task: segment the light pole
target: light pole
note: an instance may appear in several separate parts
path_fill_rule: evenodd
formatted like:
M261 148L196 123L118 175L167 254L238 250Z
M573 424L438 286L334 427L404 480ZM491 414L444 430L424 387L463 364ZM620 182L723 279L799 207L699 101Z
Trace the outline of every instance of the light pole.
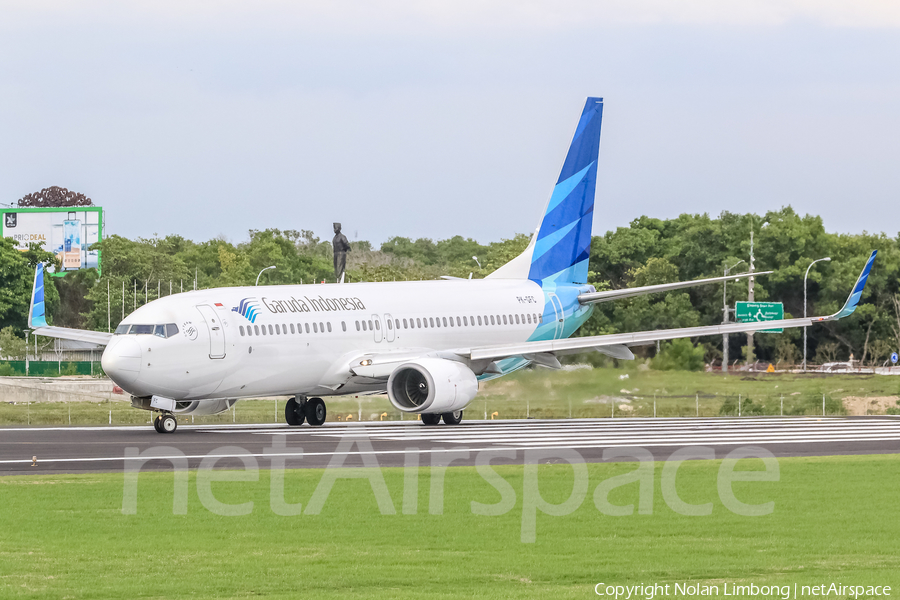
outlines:
M263 272L270 269L275 269L276 267L275 265L264 268L260 271L258 275L256 280L256 284L254 284L258 286L259 279Z
M807 268L804 278L804 306L803 317L807 318L807 279L810 270L815 263L822 261L831 261L830 256L813 261ZM803 326L803 371L807 372L807 326Z
M473 256L472 258L478 265L481 270L482 267L477 257L478 256Z
M722 372L728 372L729 348L729 343L728 334L723 334L723 355ZM727 282L723 281L723 323L729 323L729 310L727 302L727 297L726 288ZM724 269L724 275L726 278L731 270L745 261L743 259L729 267Z

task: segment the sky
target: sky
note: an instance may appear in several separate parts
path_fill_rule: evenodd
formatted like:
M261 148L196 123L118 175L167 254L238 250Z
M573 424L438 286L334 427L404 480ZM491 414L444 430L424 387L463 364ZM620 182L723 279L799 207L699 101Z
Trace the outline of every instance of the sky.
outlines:
M330 240L332 222L341 221L348 237L380 243L393 236L441 238L462 235L485 243L533 231L555 182L586 96L606 98L593 232L600 235L643 215L668 219L682 213L763 212L790 205L800 213L821 215L827 230L847 233L900 231L900 2L867 0L558 0L554 1L392 0L311 2L259 0L253 2L0 0L0 205L53 184L86 194L106 210L106 233L136 238L176 234L199 241L217 237L244 242L250 229L307 229Z

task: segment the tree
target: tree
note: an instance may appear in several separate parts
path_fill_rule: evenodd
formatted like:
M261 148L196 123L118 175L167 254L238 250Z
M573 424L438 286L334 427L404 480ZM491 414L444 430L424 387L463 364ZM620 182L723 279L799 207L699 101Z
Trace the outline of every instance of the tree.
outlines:
M20 360L24 358L26 353L26 342L23 338L19 337L16 331L13 327L5 327L0 332L0 356L7 359L14 360Z

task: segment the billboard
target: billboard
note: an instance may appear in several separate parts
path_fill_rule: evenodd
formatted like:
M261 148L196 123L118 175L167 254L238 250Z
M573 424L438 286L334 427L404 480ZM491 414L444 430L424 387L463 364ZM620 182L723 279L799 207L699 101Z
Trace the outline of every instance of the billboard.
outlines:
M85 268L93 268L100 269L100 252L89 247L102 239L102 208L94 206L86 207L75 207L45 208L0 208L0 237L11 238L15 241L19 250L27 250L30 243L41 244L46 251L54 253L60 261L62 273Z

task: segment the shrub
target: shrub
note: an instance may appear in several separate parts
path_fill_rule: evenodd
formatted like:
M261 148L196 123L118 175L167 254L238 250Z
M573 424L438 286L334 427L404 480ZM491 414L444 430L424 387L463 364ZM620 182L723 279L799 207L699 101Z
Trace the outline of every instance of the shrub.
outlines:
M657 356L652 359L651 367L656 370L672 370L699 371L704 368L705 349L701 346L696 346L688 339L677 339L665 345Z

